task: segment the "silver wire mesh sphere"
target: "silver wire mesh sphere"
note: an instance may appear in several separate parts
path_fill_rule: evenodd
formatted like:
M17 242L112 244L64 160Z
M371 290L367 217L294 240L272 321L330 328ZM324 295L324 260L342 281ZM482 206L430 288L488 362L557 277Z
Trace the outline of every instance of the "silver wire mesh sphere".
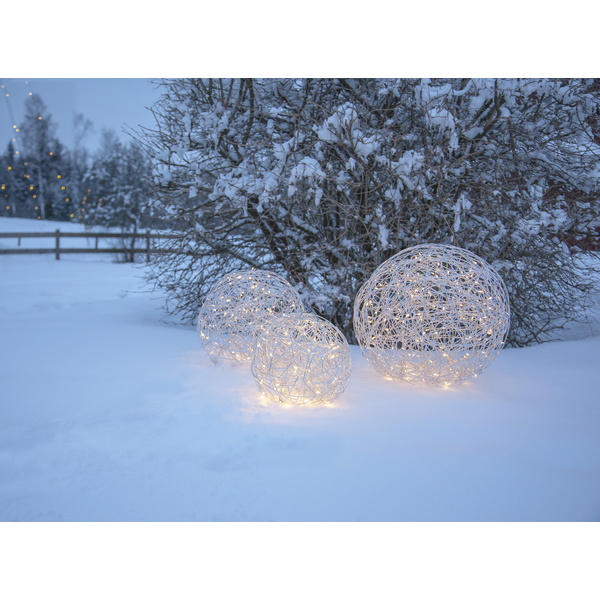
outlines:
M213 286L203 302L199 312L197 330L201 343L213 362L223 358L239 363L249 361L254 338L275 318L284 315L303 312L304 308L300 297L294 288L282 277L274 273L254 269L247 271L235 271L224 277Z
M377 371L391 378L402 379L414 384L449 385L459 383L480 373L492 363L503 346L510 326L510 309L508 293L505 284L492 267L472 252L452 246L433 244L424 244L404 250L380 265L359 291L354 306L354 330L363 354Z
M305 404L323 402L331 402L343 392L349 380L351 369L351 358L349 346L343 334L333 325L324 319L313 314L307 313L277 318L256 338L252 353L251 370L259 390L273 400L278 400L286 404Z

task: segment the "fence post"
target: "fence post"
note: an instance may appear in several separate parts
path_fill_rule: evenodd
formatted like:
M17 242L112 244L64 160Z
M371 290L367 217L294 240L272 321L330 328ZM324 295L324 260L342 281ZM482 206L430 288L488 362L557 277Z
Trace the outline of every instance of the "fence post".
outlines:
M59 260L60 254L60 231L58 228L56 231L56 252L55 254L56 260Z
M147 262L150 262L150 230L148 229L146 233L146 246Z

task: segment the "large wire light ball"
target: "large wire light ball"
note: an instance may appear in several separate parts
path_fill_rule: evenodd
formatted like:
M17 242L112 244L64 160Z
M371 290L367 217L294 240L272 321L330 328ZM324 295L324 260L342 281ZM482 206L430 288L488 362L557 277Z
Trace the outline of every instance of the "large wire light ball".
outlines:
M276 318L256 339L252 352L251 370L259 390L272 400L277 400L286 404L305 404L334 401L344 390L351 374L351 358L349 346L343 334L333 325L324 319L310 313L305 313Z
M285 279L277 274L261 270L254 269L247 271L235 271L222 278L210 290L199 311L197 331L201 342L212 361L216 363L220 357L238 363L249 362L252 346L256 336L275 318L284 315L303 312L304 308L299 294Z
M380 265L359 291L354 305L354 330L364 356L377 371L391 378L402 379L414 384L447 385L459 383L480 373L492 363L504 345L510 324L510 309L508 293L505 284L491 266L472 252L448 245L424 244L404 250Z

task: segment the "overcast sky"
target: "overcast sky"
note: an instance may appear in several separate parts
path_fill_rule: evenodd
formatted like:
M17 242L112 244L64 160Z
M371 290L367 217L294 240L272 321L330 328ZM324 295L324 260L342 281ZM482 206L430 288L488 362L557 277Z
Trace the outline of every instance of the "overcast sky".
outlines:
M103 128L113 128L125 143L131 139L121 128L125 124L137 129L139 125L150 127L154 125L153 116L147 108L153 105L160 96L159 87L148 79L121 78L103 79L78 78L74 79L48 78L17 79L3 78L0 101L0 153L4 152L10 139L19 139L12 125L21 126L25 112L25 102L30 92L40 95L57 126L57 138L70 150L73 146L73 116L77 113L81 113L93 122L95 130L85 141L85 145L92 151L98 148L100 141L100 133ZM9 116L12 109L14 124Z

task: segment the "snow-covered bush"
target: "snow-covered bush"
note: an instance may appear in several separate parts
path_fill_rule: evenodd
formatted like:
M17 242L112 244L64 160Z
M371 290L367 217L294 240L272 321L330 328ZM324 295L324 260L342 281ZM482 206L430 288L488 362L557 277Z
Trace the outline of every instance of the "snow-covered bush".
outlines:
M590 270L580 269L579 258L596 245L600 225L598 191L598 83L591 80L506 79L393 80L389 79L287 79L237 80L163 80L164 95L153 108L157 127L137 134L154 163L155 198L147 206L149 214L169 217L179 233L167 246L178 253L157 255L147 278L166 293L168 310L191 321L210 286L230 270L252 268L276 271L295 284L304 301L352 339L352 303L359 288L382 262L405 248L422 243L452 244L476 252L503 276L511 297L512 326L508 343L524 345L549 338L562 319L584 318L588 296L595 290Z

